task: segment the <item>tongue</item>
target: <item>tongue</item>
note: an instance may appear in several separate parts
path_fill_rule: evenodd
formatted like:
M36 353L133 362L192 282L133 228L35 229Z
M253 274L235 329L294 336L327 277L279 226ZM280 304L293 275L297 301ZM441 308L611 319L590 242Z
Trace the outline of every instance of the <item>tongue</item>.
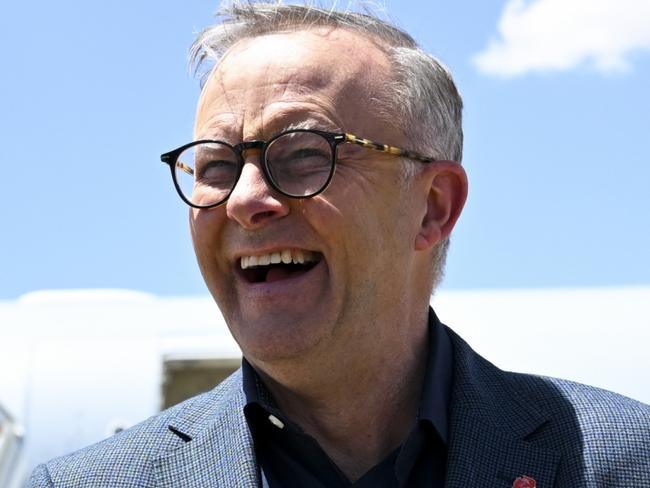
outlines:
M273 266L268 272L266 278L266 282L272 282L286 279L290 277L290 276L295 273L281 266Z

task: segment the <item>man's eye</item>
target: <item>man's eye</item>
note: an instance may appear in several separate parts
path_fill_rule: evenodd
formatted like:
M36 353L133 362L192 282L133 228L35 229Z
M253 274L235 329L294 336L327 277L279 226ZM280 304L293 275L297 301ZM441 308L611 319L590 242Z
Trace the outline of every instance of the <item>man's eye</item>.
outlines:
M206 162L201 162L197 164L197 181L203 184L209 185L222 184L229 184L235 177L237 170L236 162L224 160L211 160Z
M303 149L298 149L290 152L278 160L276 160L276 164L281 166L288 171L307 171L318 170L324 168L329 167L331 158L329 153L316 148L305 148Z
M322 150L318 148L304 148L300 149L296 149L291 152L289 157L292 159L321 158L327 158L327 154Z

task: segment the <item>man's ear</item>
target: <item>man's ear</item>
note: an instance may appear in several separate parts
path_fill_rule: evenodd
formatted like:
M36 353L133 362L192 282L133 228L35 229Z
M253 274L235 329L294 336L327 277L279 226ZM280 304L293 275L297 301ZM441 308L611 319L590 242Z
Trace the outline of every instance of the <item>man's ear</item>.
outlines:
M447 161L439 161L430 164L423 169L418 176L419 182L418 186L426 195L426 206L423 210L423 216L415 242L415 250L426 250L431 248L441 241L449 236L459 217L467 197L468 187L467 176L464 169L459 163Z

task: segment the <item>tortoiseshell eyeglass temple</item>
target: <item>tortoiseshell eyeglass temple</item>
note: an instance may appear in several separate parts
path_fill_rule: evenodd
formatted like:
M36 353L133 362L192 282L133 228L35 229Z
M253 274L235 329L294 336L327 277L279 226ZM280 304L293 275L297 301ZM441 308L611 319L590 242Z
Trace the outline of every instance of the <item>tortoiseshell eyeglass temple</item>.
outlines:
M425 156L416 152L411 151L361 138L349 133L345 133L344 136L346 142L358 145L394 155L416 160L427 163L436 161L435 158Z
M192 176L194 175L194 171L193 168L180 161L176 161L176 167L178 168L189 175Z

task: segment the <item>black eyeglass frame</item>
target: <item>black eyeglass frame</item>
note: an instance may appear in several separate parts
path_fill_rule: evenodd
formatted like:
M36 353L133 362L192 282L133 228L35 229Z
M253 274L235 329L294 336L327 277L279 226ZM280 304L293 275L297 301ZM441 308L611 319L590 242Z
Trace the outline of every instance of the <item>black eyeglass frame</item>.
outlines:
M223 141L206 139L194 141L161 155L161 161L169 166L176 191L183 201L191 207L201 209L207 209L217 207L227 201L238 182L245 162L243 152L250 149L261 149L261 168L265 179L275 191L289 198L304 199L314 197L327 189L335 172L337 161L337 148L342 143L354 144L393 155L428 163L440 161L436 158L425 156L416 152L384 144L361 138L349 133L336 133L312 129L290 129L277 134L267 141L259 140L246 141L233 145ZM267 150L276 139L291 133L314 133L324 138L330 145L332 158L328 178L319 190L306 195L296 195L283 191L276 182L269 168L266 156ZM216 203L208 205L197 205L188 200L184 194L177 180L175 169L176 167L193 176L194 170L179 161L180 155L189 148L206 143L213 144L222 144L232 149L238 159L237 173L233 181L233 185L225 198Z

